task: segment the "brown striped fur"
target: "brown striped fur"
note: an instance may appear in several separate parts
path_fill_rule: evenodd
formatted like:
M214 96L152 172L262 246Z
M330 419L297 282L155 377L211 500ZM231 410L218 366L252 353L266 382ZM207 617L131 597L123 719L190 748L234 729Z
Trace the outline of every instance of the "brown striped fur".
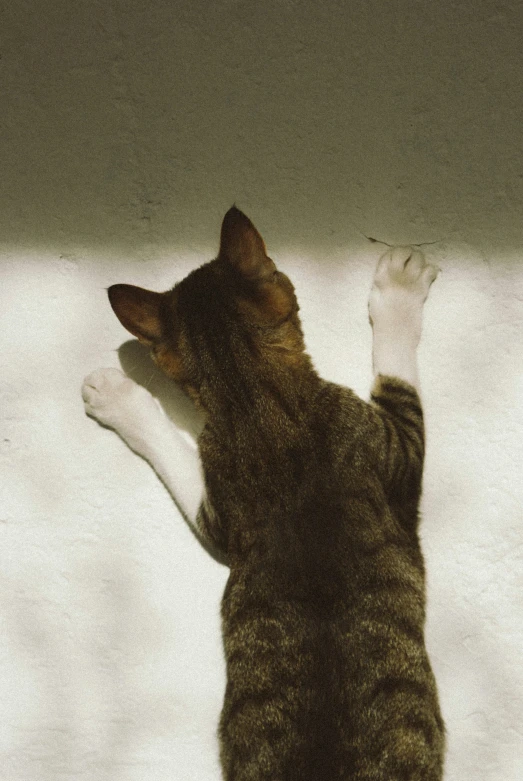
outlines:
M423 641L425 614L424 566L417 533L424 449L423 417L418 394L412 386L390 377L377 378L370 403L360 400L352 391L320 379L305 352L294 290L288 278L276 270L255 227L235 207L224 217L219 258L197 269L167 294L154 294L120 284L110 289L111 303L122 323L150 347L157 363L190 393L207 415L199 443L207 494L198 518L203 538L226 555L231 570L222 603L223 633L228 683L219 731L225 781L441 781L444 732L434 679Z

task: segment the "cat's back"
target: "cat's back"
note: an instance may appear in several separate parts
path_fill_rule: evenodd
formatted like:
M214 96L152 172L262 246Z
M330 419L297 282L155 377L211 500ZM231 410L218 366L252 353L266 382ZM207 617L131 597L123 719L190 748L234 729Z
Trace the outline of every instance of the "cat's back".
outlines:
M299 452L275 471L276 486L264 489L272 498L243 520L244 527L223 600L224 639L229 676L221 727L225 767L228 761L259 763L272 770L261 778L307 781L318 778L368 781L386 778L439 779L443 734L434 681L423 643L424 605L423 563L416 538L405 532L390 506L368 454L368 431L361 413L361 401L348 390L325 384L321 405Z

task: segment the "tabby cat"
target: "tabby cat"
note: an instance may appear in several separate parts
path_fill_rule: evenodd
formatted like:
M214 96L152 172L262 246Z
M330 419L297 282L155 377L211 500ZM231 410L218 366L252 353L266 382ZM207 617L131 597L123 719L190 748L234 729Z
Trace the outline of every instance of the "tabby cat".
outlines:
M233 206L223 220L218 258L198 268L167 293L155 293L125 284L109 288L110 303L123 326L150 347L154 361L194 399L207 421L195 449L183 438L148 392L114 369L100 369L85 380L83 392L87 413L116 430L135 451L148 459L172 493L185 518L194 525L203 543L226 561L230 572L221 607L228 682L219 730L223 775L226 781L436 781L442 778L444 731L434 678L424 645L424 566L418 538L418 517L424 450L424 433L416 364L423 303L437 271L413 248L394 248L380 259L370 299L375 380L370 404L361 400L350 390L320 378L306 354L293 285L268 256L263 240L248 218Z

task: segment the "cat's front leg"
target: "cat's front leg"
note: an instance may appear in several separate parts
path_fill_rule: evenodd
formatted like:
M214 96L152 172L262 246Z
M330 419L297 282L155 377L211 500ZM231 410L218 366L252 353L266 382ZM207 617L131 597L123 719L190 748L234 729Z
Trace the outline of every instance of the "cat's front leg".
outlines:
M419 382L417 362L417 348L421 335L423 306L428 294L430 286L437 276L438 270L435 266L428 264L419 250L411 247L397 247L388 251L379 261L369 301L369 314L373 329L373 368L375 376L382 375L396 377L412 385L419 393Z
M195 530L199 508L205 497L204 484L197 447L168 419L156 399L144 388L113 367L94 371L83 381L82 392L86 413L104 425L115 430L131 449L148 461L166 486L182 514Z

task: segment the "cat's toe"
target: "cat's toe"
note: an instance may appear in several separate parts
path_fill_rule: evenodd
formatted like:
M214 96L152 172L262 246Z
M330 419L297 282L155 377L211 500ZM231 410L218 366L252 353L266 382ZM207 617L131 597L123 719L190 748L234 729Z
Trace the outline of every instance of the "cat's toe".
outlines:
M401 273L404 271L416 252L411 246L398 246L392 248L390 252L390 261L389 259L390 270L394 273Z
M412 281L417 280L425 265L425 260L422 252L418 249L413 249L403 267L403 274Z
M94 371L85 378L81 390L86 413L90 416L95 418L104 422L109 412L110 407L114 405L122 387L128 379L120 370L112 368L102 368Z
M107 389L114 388L121 384L126 378L124 374L119 370L115 368L101 368L94 371L85 378L83 384L83 389L89 389L96 391L101 391L105 388Z
M374 284L379 288L385 287L389 285L404 273L405 267L413 255L414 251L412 247L408 246L399 246L395 247L391 247L379 260L374 279Z
M414 289L418 291L423 297L423 301L427 298L431 286L437 277L440 269L437 266L424 262L417 276L413 282Z
M422 272L423 281L429 286L435 281L441 270L437 265L433 264L426 264Z

